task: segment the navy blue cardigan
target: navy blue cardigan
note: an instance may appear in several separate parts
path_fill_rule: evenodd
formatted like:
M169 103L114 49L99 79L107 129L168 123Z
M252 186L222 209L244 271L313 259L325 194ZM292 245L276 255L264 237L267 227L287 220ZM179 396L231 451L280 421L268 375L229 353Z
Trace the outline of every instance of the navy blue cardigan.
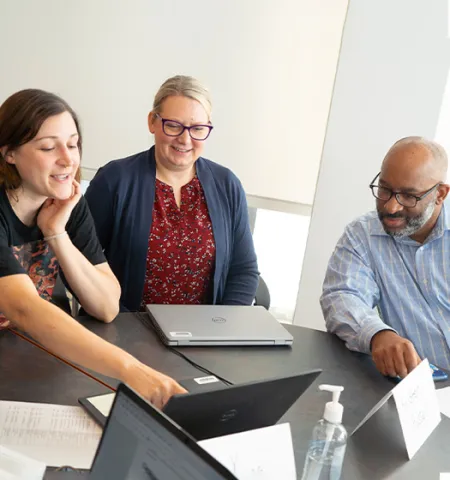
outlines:
M121 303L121 310L138 310L142 299L145 277L148 242L152 224L152 215L155 193L156 165L153 146L151 149L123 159L111 161L99 170L91 182L85 195L94 219L98 236L108 261L122 288ZM230 170L200 156L195 165L198 178L203 188L211 220L216 248L215 268L213 282L213 304L242 305L250 305L254 298L258 283L258 272L256 256L249 224L246 197L240 181Z

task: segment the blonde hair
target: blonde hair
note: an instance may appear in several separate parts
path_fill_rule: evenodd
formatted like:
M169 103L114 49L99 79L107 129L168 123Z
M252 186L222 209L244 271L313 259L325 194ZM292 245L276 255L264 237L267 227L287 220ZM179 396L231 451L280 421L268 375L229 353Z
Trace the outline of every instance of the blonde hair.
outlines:
M206 87L200 83L200 81L193 77L181 75L177 75L166 80L161 86L155 96L152 110L153 114L157 114L161 112L163 103L166 98L170 96L183 96L199 102L205 110L208 116L209 122L211 119L212 104L210 94Z

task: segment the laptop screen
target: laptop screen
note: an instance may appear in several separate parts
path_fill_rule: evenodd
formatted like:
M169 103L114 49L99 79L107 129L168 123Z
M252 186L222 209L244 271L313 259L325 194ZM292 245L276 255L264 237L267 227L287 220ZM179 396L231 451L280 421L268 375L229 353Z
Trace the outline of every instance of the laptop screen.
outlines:
M129 480L211 480L234 479L236 478L205 452L187 435L176 427L163 415L126 388L121 387L119 390L91 471L90 479Z

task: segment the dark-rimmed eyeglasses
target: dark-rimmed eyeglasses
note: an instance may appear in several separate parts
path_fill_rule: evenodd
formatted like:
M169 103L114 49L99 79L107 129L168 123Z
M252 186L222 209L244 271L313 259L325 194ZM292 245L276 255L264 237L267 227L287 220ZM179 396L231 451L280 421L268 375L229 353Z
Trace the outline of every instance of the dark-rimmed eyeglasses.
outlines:
M381 186L374 184L374 183L382 172L378 173L369 186L371 190L374 197L382 201L387 202L395 195L396 201L402 206L408 208L414 208L418 202L422 200L434 190L442 184L438 183L425 192L419 196L409 193L398 191L394 191L386 187Z
M155 117L157 117L161 120L163 132L168 136L173 137L181 136L186 129L193 140L202 141L206 140L214 127L211 125L204 125L202 124L198 125L186 126L176 121L164 118L162 118L159 114L155 114Z

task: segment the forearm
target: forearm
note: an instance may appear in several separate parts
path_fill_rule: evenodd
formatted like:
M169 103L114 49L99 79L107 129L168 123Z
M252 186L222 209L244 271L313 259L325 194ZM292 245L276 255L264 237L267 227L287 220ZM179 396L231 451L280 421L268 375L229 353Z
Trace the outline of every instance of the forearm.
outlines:
M100 270L90 263L78 249L73 244L68 235L65 235L48 241L56 256L68 283L77 297L80 303L87 312L94 317L106 322L112 321L119 312L120 285L112 273L107 273Z
M239 273L234 273L232 270L228 275L222 302L221 303L225 305L251 305L254 301L259 279L259 274L256 267Z
M249 225L248 212L245 193L239 181L237 181L235 186L236 204L234 215L232 216L234 233L230 240L231 254L224 292L220 303L231 305L250 305L253 303L258 285L259 275L257 259L252 236Z
M158 408L162 408L172 395L176 393L187 393L175 381L163 374L143 364L126 352L100 338L82 326L59 308L40 297L30 278L25 274L19 273L0 278L0 310L13 324L26 332L51 352L71 362L118 380L129 385L150 402L154 403Z
M60 309L49 302L37 296L32 300L16 306L6 313L11 322L27 333L53 353L81 366L88 368L110 377L116 378L122 381L127 381L133 368L138 368L140 363L126 352L100 338L85 328Z
M234 247L234 250L229 270L227 276L224 292L221 303L225 305L251 305L255 298L259 280L259 274L256 256L251 237L237 243Z
M351 293L337 291L323 294L320 301L326 324L327 330L331 333L338 335L346 344L349 349L365 353L370 353L371 340L375 334L383 330L392 328L385 324L376 311L365 304L363 300Z
M324 281L323 292L320 301L326 324L327 330L338 335L346 344L349 349L366 353L370 353L371 341L374 335L382 330L391 329L383 321L376 308L381 302L381 296L374 269L371 264L367 241L362 233L354 227L348 227L339 241L330 259Z

